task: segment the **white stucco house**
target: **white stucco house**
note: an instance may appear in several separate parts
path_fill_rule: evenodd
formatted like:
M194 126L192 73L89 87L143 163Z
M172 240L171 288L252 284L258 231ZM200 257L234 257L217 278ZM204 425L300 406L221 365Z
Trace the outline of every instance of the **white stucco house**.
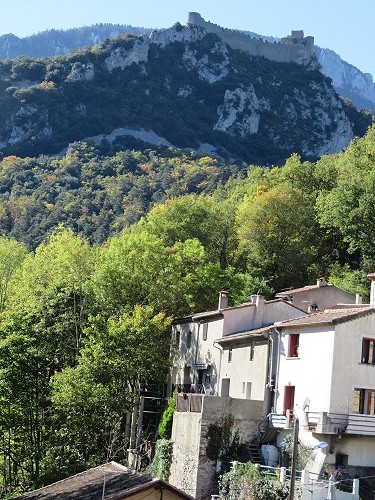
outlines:
M372 291L370 305L337 306L321 310L306 316L274 325L274 330L278 337L279 362L275 383L274 414L278 416L282 415L286 420L294 414L300 418L300 439L311 446L324 441L329 444L316 458L314 466L318 472L323 462L344 469L350 477L361 476L375 472L375 280L375 274L370 275L372 282ZM279 417L279 427L289 427L287 421L282 423ZM279 440L289 431L282 429Z
M200 313L175 320L173 327L173 364L171 385L180 391L173 426L174 449L170 481L183 490L194 490L196 498L204 498L214 474L214 465L205 459L206 432L210 423L222 420L228 411L233 416L243 442L267 443L274 442L278 433L282 437L290 431L289 417L301 409L307 441L312 445L325 438L329 431L314 437L313 432L321 426L326 415L333 408L338 412L344 409L341 397L337 394L331 397L331 385L341 381L347 392L346 401L353 395L347 387L347 379L340 374L345 353L344 341L341 347L342 353L334 339L345 338L345 324L354 317L360 322L372 317L371 306L361 304L360 298L344 292L320 279L315 285L283 292L274 300L266 301L260 292L248 302L234 307L228 307L228 292L220 292L217 310ZM344 450L330 461L346 460ZM331 314L320 307L336 306ZM366 390L364 383L358 380L356 388ZM302 336L301 327L306 328L306 335ZM316 337L307 335L311 328ZM318 334L321 324L326 329ZM329 406L336 399L340 404ZM315 357L323 350L321 359ZM341 333L336 333L336 325ZM369 353L373 347L369 344Z

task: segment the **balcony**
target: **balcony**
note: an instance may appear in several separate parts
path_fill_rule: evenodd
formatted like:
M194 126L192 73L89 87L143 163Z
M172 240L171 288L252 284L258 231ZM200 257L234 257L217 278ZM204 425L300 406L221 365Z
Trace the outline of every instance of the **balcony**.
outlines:
M268 416L268 424L270 428L279 429L289 429L293 427L293 411L291 410L287 410L285 414L270 413Z
M181 412L194 412L201 413L202 411L203 400L204 396L203 394L183 393L179 393L177 396L176 411Z
M357 414L345 414L329 412L307 412L306 415L307 428L315 433L326 434L357 435L368 436L375 436L375 416L371 415Z

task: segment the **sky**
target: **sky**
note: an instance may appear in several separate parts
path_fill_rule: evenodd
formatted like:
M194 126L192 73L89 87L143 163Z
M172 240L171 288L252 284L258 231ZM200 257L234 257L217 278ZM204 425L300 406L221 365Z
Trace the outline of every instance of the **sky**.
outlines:
M218 0L67 0L55 2L48 0L0 0L0 35L10 33L22 37L52 28L65 29L100 23L126 24L151 28L168 28L178 21L184 25L189 11L199 12L205 19L224 27L251 31L264 35L280 37L290 34L291 30L303 29L306 35L314 36L316 45L334 50L343 59L357 67L362 71L371 73L375 79L375 0Z

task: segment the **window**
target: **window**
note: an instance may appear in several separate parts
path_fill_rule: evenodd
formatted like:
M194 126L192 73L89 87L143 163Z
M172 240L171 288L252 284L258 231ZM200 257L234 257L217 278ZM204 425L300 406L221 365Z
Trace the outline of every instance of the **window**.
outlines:
M180 344L180 338L181 334L179 330L177 330L175 336L175 344L176 348L179 348Z
M337 468L347 468L348 464L348 455L339 453L338 453L336 455L336 464Z
M249 360L252 361L253 361L254 357L255 343L253 342L252 341L249 349Z
M353 412L356 413L370 415L375 415L375 390L367 389L356 388L354 391L353 408Z
M375 339L365 338L364 338L362 342L362 357L361 362L364 364L370 364L375 365Z
M289 336L288 358L298 357L299 353L299 334L291 334Z
M192 332L189 330L187 334L186 343L186 347L189 348L191 347L192 337Z
M228 362L231 362L232 360L232 349L229 349L228 352Z
M203 324L203 329L202 338L203 340L207 340L208 324L206 323Z

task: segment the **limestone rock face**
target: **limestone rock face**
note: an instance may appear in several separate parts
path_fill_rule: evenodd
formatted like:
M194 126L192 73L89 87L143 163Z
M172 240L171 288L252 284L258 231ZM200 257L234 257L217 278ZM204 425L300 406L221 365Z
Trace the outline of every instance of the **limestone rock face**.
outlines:
M290 40L273 48L272 59L254 53L254 40L249 51L236 48L238 33L225 33L233 43L229 45L222 36L211 31L207 33L204 26L189 24L155 32L150 36L117 38L85 51L60 58L40 60L36 63L0 63L0 151L6 155L15 154L29 156L62 151L71 142L89 138L98 145L132 142L193 150L225 159L256 164L281 164L291 153L298 153L308 159L315 159L322 155L342 151L353 136L364 134L372 119L343 101L335 91L330 80L321 73L315 64L288 62ZM246 37L241 36L241 43L246 43ZM280 61L276 50L281 50Z
M189 70L195 69L198 73L199 77L210 83L213 83L223 79L229 74L229 64L228 51L226 45L222 42L217 41L210 51L202 55L198 55L198 51L186 46L183 58L184 61Z
M341 59L339 55L332 50L315 47L315 51L323 73L332 79L332 82L337 91L344 96L350 98L359 108L368 106L371 109L375 110L375 85L372 76L368 73L363 73L357 68Z
M253 85L246 88L237 88L232 91L227 89L224 96L224 103L218 107L218 119L214 126L214 129L229 133L230 135L235 136L238 134L242 137L257 133L260 120L260 103L255 93Z
M10 118L10 134L6 141L0 141L0 147L4 147L8 144L12 145L16 145L30 139L31 136L35 136L36 139L44 139L50 137L52 134L52 130L50 125L48 122L48 110L43 106L32 105L21 106Z
M86 81L88 82L93 80L95 73L94 67L92 63L83 64L83 65L78 63L77 66L73 67L71 72L68 76L67 80L74 82L79 82Z
M110 55L104 61L106 68L110 71L117 69L123 70L134 63L138 64L142 62L147 62L148 58L148 54L149 46L148 42L145 40L136 39L132 48L132 49L127 51L124 47L118 47L112 51Z

